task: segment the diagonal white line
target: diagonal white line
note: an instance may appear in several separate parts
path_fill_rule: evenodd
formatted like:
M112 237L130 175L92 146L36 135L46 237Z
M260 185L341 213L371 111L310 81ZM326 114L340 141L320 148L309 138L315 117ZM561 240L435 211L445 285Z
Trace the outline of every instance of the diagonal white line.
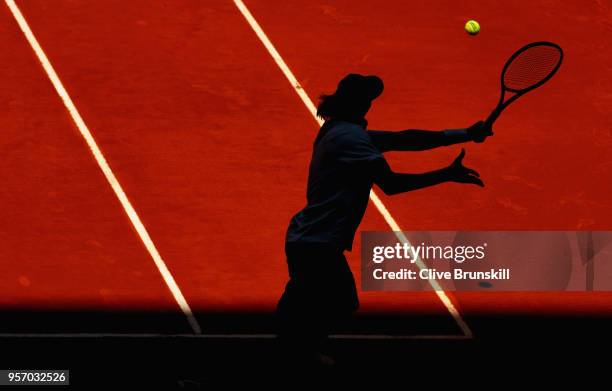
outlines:
M242 0L234 0L235 4L283 73L309 111L313 116L320 126L323 122L316 114L316 107L276 49L259 24L253 16ZM429 283L460 328L466 337L472 337L472 331L462 317L436 279L428 279ZM370 198L387 223L394 232L400 242L410 244L400 227L383 203L373 190L370 192ZM421 259L417 259L415 263L421 270L427 268Z
M13 0L5 0L7 5L36 55L46 73L92 153L99 167L116 195L129 219L149 253L163 278L163 279L177 303L185 315L194 333L201 334L201 329L182 293L155 246L147 231L111 169L92 135L54 69L30 28L26 20Z

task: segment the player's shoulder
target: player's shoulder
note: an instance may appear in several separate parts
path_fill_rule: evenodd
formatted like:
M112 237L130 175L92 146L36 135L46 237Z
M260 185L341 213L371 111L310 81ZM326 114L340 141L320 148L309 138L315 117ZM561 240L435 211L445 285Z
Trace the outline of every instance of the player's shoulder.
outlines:
M329 128L327 131L328 141L337 142L363 141L369 139L369 136L362 126L351 122L345 121L340 121L336 120L329 124Z
M363 127L355 123L347 121L341 120L333 120L325 124L330 126L330 131L334 131L339 133L346 132L358 132L358 131L363 133L364 131Z

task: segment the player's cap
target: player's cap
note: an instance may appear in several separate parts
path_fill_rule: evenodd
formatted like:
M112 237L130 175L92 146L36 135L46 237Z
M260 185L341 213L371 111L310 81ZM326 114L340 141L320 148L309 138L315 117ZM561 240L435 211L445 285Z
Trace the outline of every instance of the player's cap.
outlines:
M339 82L335 95L353 98L363 98L372 101L382 94L384 87L383 81L379 77L371 75L349 74Z

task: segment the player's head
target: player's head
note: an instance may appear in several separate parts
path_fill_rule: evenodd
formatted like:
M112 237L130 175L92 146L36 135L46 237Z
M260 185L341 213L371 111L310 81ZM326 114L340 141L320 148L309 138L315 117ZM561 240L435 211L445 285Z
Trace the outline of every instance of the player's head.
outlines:
M371 106L372 101L378 97L383 92L384 86L382 80L376 76L367 76L356 74L349 74L340 81L335 92L330 95L322 95L317 110L317 115L325 120L336 119L355 121L360 121L364 118Z

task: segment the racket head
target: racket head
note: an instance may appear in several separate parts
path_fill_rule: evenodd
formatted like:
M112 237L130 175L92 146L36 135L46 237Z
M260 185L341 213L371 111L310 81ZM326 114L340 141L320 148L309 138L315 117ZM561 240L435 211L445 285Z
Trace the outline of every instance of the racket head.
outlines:
M504 66L501 75L501 83L504 90L519 94L523 94L540 86L547 82L558 70L563 60L563 51L560 46L554 43L545 41L540 41L528 44L516 51L508 60Z

